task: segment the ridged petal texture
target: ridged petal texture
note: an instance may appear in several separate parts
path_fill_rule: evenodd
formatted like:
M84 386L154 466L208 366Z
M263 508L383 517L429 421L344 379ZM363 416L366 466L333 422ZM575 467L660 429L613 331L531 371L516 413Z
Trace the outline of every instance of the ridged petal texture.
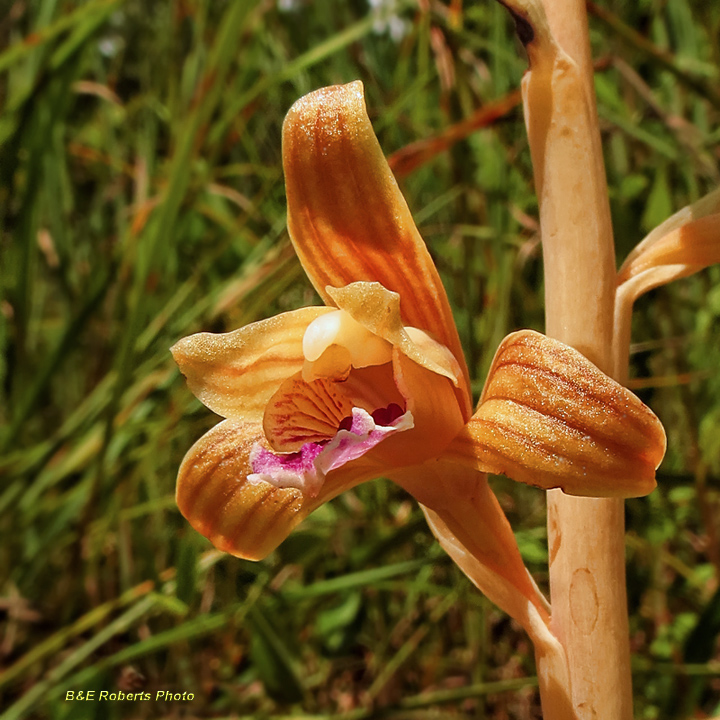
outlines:
M325 302L333 304L327 286L340 288L357 281L376 281L402 297L403 324L420 328L451 350L462 370L461 384L469 388L469 380L451 310L440 278L376 138L366 112L362 83L354 82L346 85L323 88L299 99L289 111L283 127L283 155L288 205L288 229L298 255L311 281Z
M666 443L665 433L658 419L637 397L601 372L577 351L533 331L521 331L508 336L497 351L478 410L443 455L458 462L465 462L480 470L504 474L515 480L547 489L559 487L569 494L600 497L631 497L645 495L655 487L655 471L664 454Z
M294 488L277 488L269 484L252 484L247 481L247 475L251 473L249 457L255 443L264 438L261 425L226 420L217 425L197 441L187 453L179 470L176 497L179 509L195 529L206 537L220 550L249 559L259 559L266 556L304 516L302 492Z
M317 494L312 496L294 487L281 488L267 482L253 482L247 478L252 472L250 457L257 444L264 442L264 432L259 424L225 420L213 428L196 442L186 455L179 470L176 496L178 507L194 528L206 537L219 549L236 556L252 560L259 560L265 557L281 543L298 523L321 504L358 483L376 476L380 469L363 457L336 471L331 471Z

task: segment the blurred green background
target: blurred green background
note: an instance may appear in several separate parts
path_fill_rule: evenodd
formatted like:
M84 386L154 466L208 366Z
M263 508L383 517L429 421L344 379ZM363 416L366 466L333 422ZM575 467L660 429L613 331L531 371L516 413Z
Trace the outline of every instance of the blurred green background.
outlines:
M532 647L518 627L479 595L434 543L418 509L400 490L383 480L359 487L315 513L266 562L254 564L219 554L180 517L173 500L175 474L186 449L218 420L189 393L167 350L177 339L197 330L225 331L290 308L319 302L290 249L286 228L279 130L286 110L300 95L324 85L363 79L371 119L387 155L446 133L492 102L506 104L496 119L433 155L410 154L414 167L394 161L399 180L447 286L477 392L500 338L517 327L543 328L543 284L535 199L521 108L508 95L518 88L526 64L504 9L489 0L411 0L400 2L309 0L0 0L0 710L2 718L450 718L538 718ZM638 303L633 334L632 385L666 423L670 445L655 494L627 503L629 599L637 718L702 718L720 715L720 512L720 275L717 267L649 294ZM589 8L598 97L619 260L659 221L714 188L720 180L720 6L699 0L600 0ZM547 586L544 493L497 478L494 485L529 567L542 588ZM152 700L66 702L66 692L150 692ZM155 701L156 692L193 693L194 700Z

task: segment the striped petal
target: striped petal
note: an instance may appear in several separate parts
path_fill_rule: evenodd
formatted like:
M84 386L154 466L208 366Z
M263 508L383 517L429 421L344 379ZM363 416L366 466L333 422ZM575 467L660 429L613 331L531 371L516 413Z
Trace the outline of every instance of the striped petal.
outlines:
M187 379L190 389L206 406L223 417L256 422L262 418L265 406L284 380L301 370L304 362L302 339L308 325L319 316L333 310L323 307L309 307L275 316L226 334L200 333L182 339L171 348L174 359Z
M263 436L262 427L258 424L240 423L226 420L213 428L196 442L185 456L178 475L176 498L179 509L193 527L221 550L246 559L261 559L274 549L306 515L302 492L294 488L278 488L267 483L254 484L247 481L247 475L252 472L249 460L252 449Z
M264 444L263 430L259 424L225 420L206 433L187 453L179 470L176 497L179 509L193 527L220 549L233 555L252 560L262 559L275 549L302 520L322 503L361 482L380 474L377 465L372 458L345 456L341 467L331 469L315 495L296 487L279 487L269 482L253 480L254 470L252 458Z
M324 88L299 99L288 112L283 129L283 152L288 208L288 225L291 238L301 261L313 284L325 302L332 303L326 286L341 287L357 281L375 281L403 297L402 313L404 324L422 328L451 350L466 373L459 340L448 301L442 283L374 134L365 107L362 82L354 82L347 85Z
M502 473L518 481L548 489L560 486L567 494L603 497L630 497L648 494L655 486L655 471L663 457L666 443L664 430L658 419L637 397L601 372L579 353L571 348L532 331L521 331L507 337L496 354L478 410L443 455L486 472Z

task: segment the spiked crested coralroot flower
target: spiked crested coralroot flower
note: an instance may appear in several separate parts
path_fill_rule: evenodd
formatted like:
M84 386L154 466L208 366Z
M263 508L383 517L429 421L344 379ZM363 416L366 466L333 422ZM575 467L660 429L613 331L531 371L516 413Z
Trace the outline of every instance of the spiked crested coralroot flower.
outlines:
M365 111L361 82L322 89L300 99L290 110L283 128L283 154L287 191L289 232L301 263L326 305L288 312L226 334L199 333L179 341L171 350L193 393L212 410L225 418L189 450L178 473L177 502L189 522L219 548L240 557L260 559L274 549L301 520L324 502L363 481L383 475L403 486L424 506L435 532L446 534L446 545L458 547L499 584L488 592L507 609L509 595L520 593L547 619L547 611L521 561L509 525L487 483L485 472L504 473L523 482L582 495L636 496L649 492L666 443L658 418L632 394L609 379L573 349L528 330L507 337L498 351L478 410L473 416L467 369L443 285L383 155Z

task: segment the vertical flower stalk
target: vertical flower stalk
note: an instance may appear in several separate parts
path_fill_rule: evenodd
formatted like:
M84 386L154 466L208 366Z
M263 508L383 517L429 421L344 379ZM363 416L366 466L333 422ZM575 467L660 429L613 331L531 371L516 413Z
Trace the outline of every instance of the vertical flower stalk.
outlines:
M720 262L720 190L714 191L667 219L637 246L616 275L609 204L595 102L586 10L584 0L500 0L511 12L528 53L529 69L523 80L522 94L540 211L546 287L546 327L548 336L572 346L619 382L627 381L632 303L645 291ZM624 553L624 511L622 498L573 497L558 490L548 491L548 531L552 614L550 628L561 644L567 660L567 672L538 658L538 675L551 677L540 685L545 717L602 720L631 720L632 694Z
M568 138L555 161L560 176L543 185L541 227L549 226L549 237L544 242L546 302L546 330L548 335L578 349L604 371L611 373L615 264L613 236L595 99L585 2L574 0L546 3L551 31L578 66L571 80L578 94L567 88L572 103L583 104L566 117ZM555 489L548 493L548 539L550 551L550 582L555 632L562 638L568 659L572 698L578 720L631 720L633 711L626 584L623 498L596 499L573 497Z
M523 81L524 106L539 201L545 271L546 334L578 349L606 373L612 370L613 313L615 288L615 259L609 205L594 93L585 4L582 0L554 0L545 4L524 1L507 3L515 17L521 39L526 43L530 68ZM633 715L625 576L623 500L614 498L594 499L569 496L556 489L548 492L548 531L552 617L551 627L563 645L567 655L572 705L577 720L630 720Z

